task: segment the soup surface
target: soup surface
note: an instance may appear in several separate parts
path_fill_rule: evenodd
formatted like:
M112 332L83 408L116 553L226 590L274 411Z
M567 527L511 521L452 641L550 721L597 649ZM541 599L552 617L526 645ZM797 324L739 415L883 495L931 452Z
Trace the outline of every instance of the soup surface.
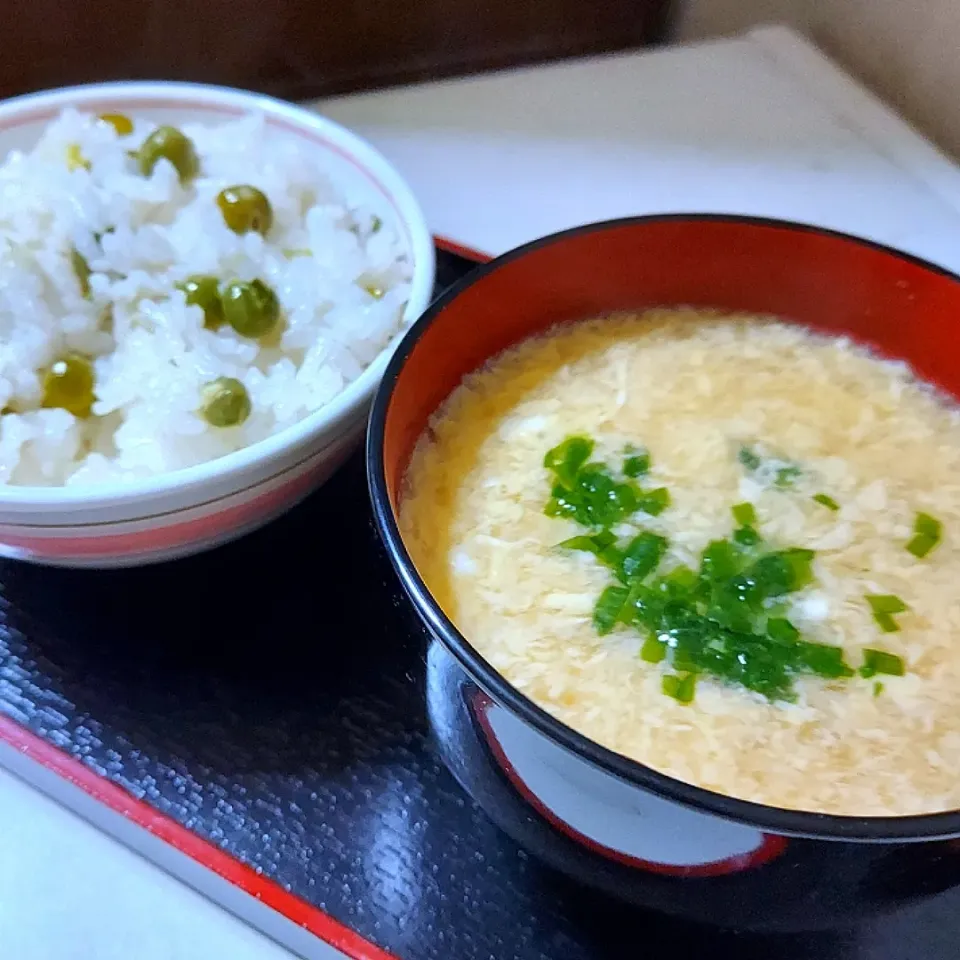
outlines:
M853 815L906 815L960 808L960 549L960 415L902 365L882 361L844 340L824 338L778 321L684 310L660 310L569 324L510 349L467 378L439 410L412 457L402 494L400 528L419 571L450 619L491 664L539 705L592 740L672 776L724 794L787 808Z

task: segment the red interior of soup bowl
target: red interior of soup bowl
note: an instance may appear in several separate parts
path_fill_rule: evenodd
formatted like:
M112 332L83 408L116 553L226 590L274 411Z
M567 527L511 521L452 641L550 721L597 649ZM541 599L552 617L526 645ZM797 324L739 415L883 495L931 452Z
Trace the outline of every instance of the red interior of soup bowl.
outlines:
M391 361L374 404L368 441L368 463L374 510L391 558L421 615L470 674L488 692L548 736L618 776L679 801L780 832L851 840L914 840L960 835L960 812L896 818L853 818L774 809L716 794L676 781L599 747L559 723L507 684L445 617L415 570L400 537L396 516L399 487L416 442L432 414L466 374L508 346L556 324L619 311L678 305L774 315L835 335L847 335L889 357L907 360L918 375L956 397L960 392L960 277L907 255L848 236L785 222L725 216L678 215L604 222L545 238L483 265L434 304L409 331Z
M680 216L638 219L594 225L550 237L501 257L482 269L454 296L447 295L420 321L400 351L402 367L395 363L385 385L391 392L384 427L384 462L392 506L412 449L428 418L466 373L506 347L559 322L582 319L614 311L683 305L778 315L830 333L849 335L889 356L908 360L920 376L956 396L960 389L960 280L951 274L894 251L845 236L798 225L742 218Z

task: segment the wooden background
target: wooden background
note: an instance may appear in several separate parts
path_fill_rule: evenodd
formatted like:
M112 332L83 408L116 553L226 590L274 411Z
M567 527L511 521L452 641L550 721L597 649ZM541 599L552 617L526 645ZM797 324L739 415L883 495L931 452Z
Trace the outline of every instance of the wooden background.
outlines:
M252 88L291 98L310 97L574 55L637 46L660 39L665 29L670 0L433 0L6 0L3 6L3 53L0 57L0 96L79 82L127 78L186 79Z

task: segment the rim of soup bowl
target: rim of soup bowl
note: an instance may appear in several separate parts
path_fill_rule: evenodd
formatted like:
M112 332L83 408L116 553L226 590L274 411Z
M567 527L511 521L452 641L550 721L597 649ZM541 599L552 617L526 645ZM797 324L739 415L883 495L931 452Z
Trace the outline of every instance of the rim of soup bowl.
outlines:
M412 266L410 297L403 313L403 328L360 374L325 405L275 434L221 457L141 479L81 487L0 486L0 510L9 509L13 521L18 510L49 508L53 526L57 524L57 508L106 509L176 494L186 504L211 481L233 480L238 487L247 483L246 476L255 466L281 459L332 430L339 433L351 430L370 402L390 358L405 333L430 302L435 278L436 261L433 239L419 203L405 179L383 155L362 137L336 122L305 107L256 92L211 84L158 80L137 80L74 85L22 95L0 101L0 133L23 125L49 121L65 108L121 106L139 101L140 109L205 110L238 116L257 110L291 135L312 143L319 149L336 153L369 181L370 191L379 195L393 208L401 236L405 239Z
M469 675L492 697L543 735L607 773L644 790L689 807L778 834L830 841L889 843L933 841L960 837L960 810L891 817L839 815L777 807L737 798L684 782L600 745L548 713L516 688L478 652L445 614L418 572L408 552L390 502L384 450L386 420L394 393L407 359L426 330L453 301L487 275L533 251L578 235L625 227L667 222L722 222L779 228L823 235L882 252L960 283L960 275L895 248L839 231L781 219L729 214L678 213L628 217L597 222L554 233L522 245L477 267L432 303L404 336L389 361L373 402L367 437L366 458L368 482L375 520L391 561L415 609Z

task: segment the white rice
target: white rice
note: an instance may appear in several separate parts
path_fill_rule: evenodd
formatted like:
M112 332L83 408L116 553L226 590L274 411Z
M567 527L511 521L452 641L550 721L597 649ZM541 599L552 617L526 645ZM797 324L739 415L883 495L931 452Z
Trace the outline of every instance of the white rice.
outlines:
M184 188L171 164L161 160L147 179L129 157L156 125L135 117L133 134L120 138L109 124L71 109L51 123L30 153L12 152L0 167L0 408L6 411L0 418L0 484L85 485L144 477L213 459L274 434L328 403L369 365L401 329L412 266L391 207L370 205L369 193L335 181L323 151L268 127L261 114L211 125L185 124L181 129L195 143L201 174ZM187 304L177 285L193 274L212 274L224 280L261 278L277 293L283 312L282 333L259 341L239 337L228 325L215 332L204 328L201 308ZM96 381L93 416L81 420L62 409L40 409L42 372L68 351L94 358ZM215 199L220 190L234 184L252 184L268 195L275 219L266 239L254 231L237 236L225 224ZM239 427L211 428L197 413L202 385L222 375L242 380L252 400L251 416ZM69 259L74 247L92 267L90 299L84 298ZM75 144L90 167L68 168L67 150ZM379 300L364 287L384 291Z

